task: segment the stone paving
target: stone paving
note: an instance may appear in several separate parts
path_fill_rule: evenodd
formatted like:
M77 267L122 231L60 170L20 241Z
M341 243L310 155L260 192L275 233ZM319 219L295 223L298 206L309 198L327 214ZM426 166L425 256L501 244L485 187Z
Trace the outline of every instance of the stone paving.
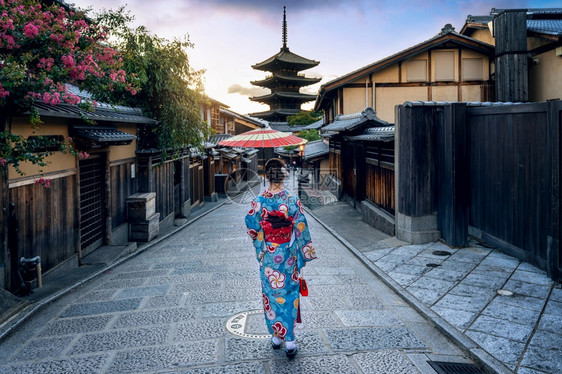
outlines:
M472 363L466 354L378 278L327 230L313 219L309 220L319 259L309 264L304 272L310 286L310 296L302 299L303 324L298 327L299 354L290 362L282 352L271 350L261 308L261 295L257 263L242 221L248 206L230 202L99 277L44 307L0 342L0 373L268 373L434 373L427 360ZM559 322L554 318L543 322L559 328ZM238 328L238 334L229 332L228 328ZM488 320L481 320L482 330ZM526 290L523 284L518 283L520 290Z
M427 315L433 312L450 326L466 336L512 371L521 374L562 373L562 288L547 277L544 271L494 249L474 242L467 248L451 248L440 242L417 245L410 245L395 238L386 236L363 222L357 222L347 217L360 218L359 214L347 203L339 202L328 206L314 209L311 214L319 217L325 225L351 247L359 258L374 265L373 270L391 286L412 303L429 307ZM377 239L372 241L365 240L366 235ZM439 251L450 254L443 256L437 255ZM510 291L503 294L497 290ZM362 235L356 234L357 229Z

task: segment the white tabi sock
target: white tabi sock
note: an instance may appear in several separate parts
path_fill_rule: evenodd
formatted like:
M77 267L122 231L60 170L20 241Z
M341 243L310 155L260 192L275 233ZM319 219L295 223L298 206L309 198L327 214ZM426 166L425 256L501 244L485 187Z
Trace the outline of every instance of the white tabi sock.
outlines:
M285 344L286 349L288 350L292 350L298 347L297 346L297 345L295 341L287 341Z
M282 344L282 340L280 338L276 337L272 337L271 340L272 343L276 345L280 345Z

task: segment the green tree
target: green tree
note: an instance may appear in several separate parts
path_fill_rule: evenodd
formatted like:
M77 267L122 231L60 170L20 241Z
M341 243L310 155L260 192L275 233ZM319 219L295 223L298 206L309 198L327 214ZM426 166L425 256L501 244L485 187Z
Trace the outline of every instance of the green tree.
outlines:
M110 30L112 46L123 54L124 70L136 78L140 88L139 93L132 97L122 90L95 92L101 97L127 105L141 108L144 114L159 121L159 125L153 130L158 140L157 146L165 151L180 149L189 145L197 145L208 136L209 128L200 116L200 105L203 101L202 71L196 71L191 67L186 50L193 47L187 35L181 39L167 40L151 33L143 26L132 29L129 25L134 18L123 7L115 11L106 11L97 15L95 19Z
M310 130L305 130L301 131L297 134L298 136L305 139L310 142L313 141L322 139L321 138L321 137L318 131L319 130L312 129L308 129Z
M287 117L287 121L290 126L303 126L311 124L321 119L322 117L322 112L306 111L301 111L300 113Z
M309 129L311 130L304 130L297 133L297 136L301 138L305 139L309 142L322 139L321 138L321 136L320 136L318 131L314 129ZM300 146L294 145L290 146L287 146L283 148L287 151L293 151L299 147Z

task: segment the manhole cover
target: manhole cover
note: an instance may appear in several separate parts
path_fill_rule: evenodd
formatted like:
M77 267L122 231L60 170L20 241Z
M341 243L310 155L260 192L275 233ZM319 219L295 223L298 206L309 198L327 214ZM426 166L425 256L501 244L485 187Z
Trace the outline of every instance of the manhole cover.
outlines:
M252 333L246 333L247 329L248 321L252 316L261 314L263 316L263 310L252 310L238 313L228 319L226 323L226 327L229 332L237 336L254 339L270 339L272 335L268 334ZM265 321L264 324L265 327Z
M431 361L427 361L435 371L439 374L485 374L485 372L479 367L473 364L461 363L451 362Z
M447 251L438 250L431 253L434 255L441 256L450 256L451 254L451 253Z

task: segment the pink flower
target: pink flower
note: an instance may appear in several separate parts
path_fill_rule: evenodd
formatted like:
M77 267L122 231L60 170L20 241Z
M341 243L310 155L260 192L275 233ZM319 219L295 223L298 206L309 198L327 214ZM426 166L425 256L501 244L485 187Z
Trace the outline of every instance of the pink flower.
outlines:
M7 163L7 160L3 158L0 158L0 166L4 167Z
M74 64L74 60L71 54L68 55L62 56L61 59L65 67L72 67Z
M1 83L0 84L0 98L3 98L9 96L10 92L4 89Z
M49 179L40 178L34 181L36 182L33 183L42 185L46 188L49 188L51 185L51 180Z
M33 23L29 23L24 26L24 35L29 38L34 38L38 33L38 29Z

